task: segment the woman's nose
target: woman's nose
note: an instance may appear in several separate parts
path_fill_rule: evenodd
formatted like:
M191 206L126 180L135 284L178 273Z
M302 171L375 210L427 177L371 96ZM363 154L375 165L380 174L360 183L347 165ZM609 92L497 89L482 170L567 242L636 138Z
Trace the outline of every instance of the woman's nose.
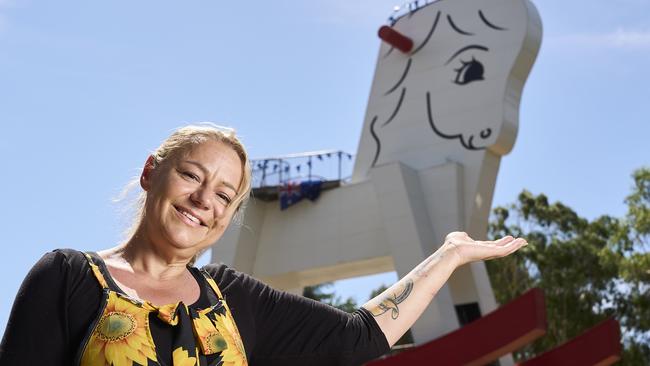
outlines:
M214 209L216 217L221 217L225 212L226 207L222 205L215 199L215 195L211 189L200 187L191 194L190 197L191 200L197 208L204 210Z
M209 190L202 187L198 187L190 196L191 201L199 208L202 209L210 209L211 197L212 196L209 192Z

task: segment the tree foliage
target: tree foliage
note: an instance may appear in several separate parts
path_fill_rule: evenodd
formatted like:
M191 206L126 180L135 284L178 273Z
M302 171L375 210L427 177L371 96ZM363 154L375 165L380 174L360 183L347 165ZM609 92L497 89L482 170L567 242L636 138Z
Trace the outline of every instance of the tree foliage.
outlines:
M355 311L360 306L351 296L344 300L333 292L328 291L326 290L332 286L331 282L324 283L313 286L308 286L303 289L303 296L309 298L328 304L346 312L351 313ZM413 338L409 329L395 344L396 345L413 344ZM377 288L371 291L368 300L369 300L383 293L388 287L384 283Z
M511 256L486 263L497 301L503 304L517 297L532 287L543 288L546 298L548 329L545 336L515 354L516 360L523 360L559 345L583 332L608 317L615 317L622 326L624 349L622 365L650 364L650 255L647 242L650 237L650 169L642 168L633 173L634 183L632 192L625 201L629 210L623 218L604 215L591 220L581 217L569 207L559 202L550 203L544 194L535 195L527 191L521 192L516 203L507 206L494 208L488 234L493 238L509 235L526 238L529 245Z
M359 307L353 297L349 297L344 300L333 292L326 290L334 285L330 282L326 282L318 285L304 287L302 296L322 302L349 313L353 312Z

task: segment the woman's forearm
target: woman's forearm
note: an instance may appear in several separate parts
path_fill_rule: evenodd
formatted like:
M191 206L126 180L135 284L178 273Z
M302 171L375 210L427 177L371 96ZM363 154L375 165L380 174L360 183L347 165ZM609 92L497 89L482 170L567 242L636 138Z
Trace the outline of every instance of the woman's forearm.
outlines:
M458 264L458 259L447 247L443 246L437 251L421 263L399 281L379 295L362 306L372 313L391 346L414 324L432 300L435 295L449 278Z
M413 325L456 268L464 264L476 261L504 257L514 252L527 244L524 239L507 236L495 241L476 241L463 232L454 232L447 235L443 244L436 252L426 259L400 280L381 294L366 303L362 306L372 313L391 346Z

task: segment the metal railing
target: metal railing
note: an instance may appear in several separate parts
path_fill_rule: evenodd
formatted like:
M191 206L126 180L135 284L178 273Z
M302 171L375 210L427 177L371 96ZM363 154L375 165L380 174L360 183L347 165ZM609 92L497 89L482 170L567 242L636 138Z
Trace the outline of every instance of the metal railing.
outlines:
M403 5L394 6L392 14L388 17L387 22L391 26L400 18L416 11L422 7L440 0L415 0L413 1L409 1L402 4Z
M339 150L322 150L272 157L253 159L251 160L253 179L253 188L259 188L281 186L290 183L295 183L307 180L338 181L345 181L349 179L351 175L353 164L353 155Z

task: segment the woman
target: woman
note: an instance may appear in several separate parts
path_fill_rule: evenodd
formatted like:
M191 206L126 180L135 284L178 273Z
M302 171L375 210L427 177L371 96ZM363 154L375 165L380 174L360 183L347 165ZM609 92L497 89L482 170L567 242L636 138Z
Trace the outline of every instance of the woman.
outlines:
M220 238L250 193L251 171L245 150L233 131L208 125L183 127L172 134L146 161L139 182L143 190L139 214L127 242L98 253L82 253L71 249L57 250L45 255L28 274L16 298L0 349L1 365L210 365L356 365L380 356L410 328L454 270L465 263L508 255L527 243L523 240L506 237L496 241L474 241L464 233L451 233L439 249L398 282L351 315L314 301L272 289L253 278L222 265L209 265L199 270L192 266L197 256Z

